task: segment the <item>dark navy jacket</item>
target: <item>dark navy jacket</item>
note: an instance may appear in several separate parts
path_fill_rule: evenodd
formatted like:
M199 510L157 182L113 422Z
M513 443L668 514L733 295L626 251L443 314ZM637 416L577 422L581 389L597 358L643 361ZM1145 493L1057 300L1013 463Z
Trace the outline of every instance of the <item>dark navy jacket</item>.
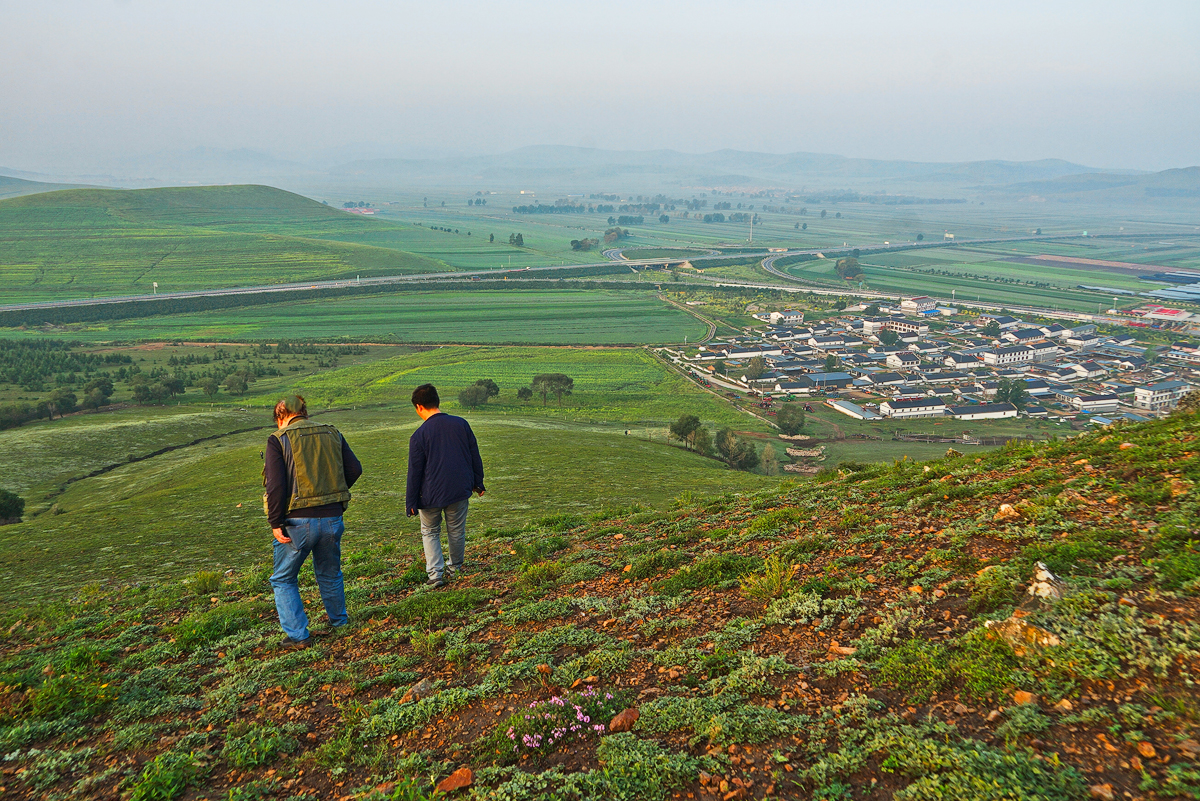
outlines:
M472 491L484 491L484 476L482 463L476 439L466 419L439 412L425 420L410 437L406 500L406 509L409 516L415 515L418 508L440 508L468 499Z

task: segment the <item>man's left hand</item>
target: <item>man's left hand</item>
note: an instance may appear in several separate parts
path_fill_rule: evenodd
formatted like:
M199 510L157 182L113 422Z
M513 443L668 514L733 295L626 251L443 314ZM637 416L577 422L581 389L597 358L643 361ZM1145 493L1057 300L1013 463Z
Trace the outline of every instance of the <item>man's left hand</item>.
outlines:
M273 535L277 542L284 544L290 544L292 541L284 532L283 528L274 528L272 531Z

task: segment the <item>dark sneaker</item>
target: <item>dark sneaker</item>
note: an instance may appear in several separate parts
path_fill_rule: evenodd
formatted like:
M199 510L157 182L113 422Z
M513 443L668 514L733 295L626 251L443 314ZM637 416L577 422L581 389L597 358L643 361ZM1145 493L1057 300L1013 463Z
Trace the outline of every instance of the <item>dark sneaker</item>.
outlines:
M427 589L438 589L446 586L446 582L441 578L437 578L429 579L426 583Z
M308 648L311 643L311 637L301 640L294 639L288 635L281 643L281 647L287 650L298 650Z

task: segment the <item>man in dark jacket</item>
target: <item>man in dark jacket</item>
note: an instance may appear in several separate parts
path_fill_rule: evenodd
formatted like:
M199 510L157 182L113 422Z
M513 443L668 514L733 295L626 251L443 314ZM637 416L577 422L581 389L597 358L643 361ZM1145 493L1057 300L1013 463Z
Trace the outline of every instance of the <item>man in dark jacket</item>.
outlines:
M436 589L443 586L446 573L452 576L463 567L466 536L466 520L471 492L476 491L482 497L484 493L483 467L476 439L467 420L440 412L438 392L432 384L417 387L412 396L412 403L423 422L410 438L406 500L407 516L419 515L429 587ZM445 566L440 537L441 522L445 517L451 565Z
M269 437L264 457L264 506L274 537L274 570L271 578L279 620L286 636L284 647L303 648L309 644L308 620L298 589L298 574L309 552L313 557L313 569L330 625L337 629L348 624L339 545L344 532L343 513L350 498L349 489L362 474L362 465L334 426L310 422L303 396L286 397L275 406L274 417L278 430Z

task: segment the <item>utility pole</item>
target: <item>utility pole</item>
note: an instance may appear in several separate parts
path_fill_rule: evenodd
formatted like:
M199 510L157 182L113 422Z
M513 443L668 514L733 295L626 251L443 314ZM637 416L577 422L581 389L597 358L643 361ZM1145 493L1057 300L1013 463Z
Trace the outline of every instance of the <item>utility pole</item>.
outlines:
M750 226L749 239L749 243L752 243L753 239L753 226L754 216L753 212L750 212Z

